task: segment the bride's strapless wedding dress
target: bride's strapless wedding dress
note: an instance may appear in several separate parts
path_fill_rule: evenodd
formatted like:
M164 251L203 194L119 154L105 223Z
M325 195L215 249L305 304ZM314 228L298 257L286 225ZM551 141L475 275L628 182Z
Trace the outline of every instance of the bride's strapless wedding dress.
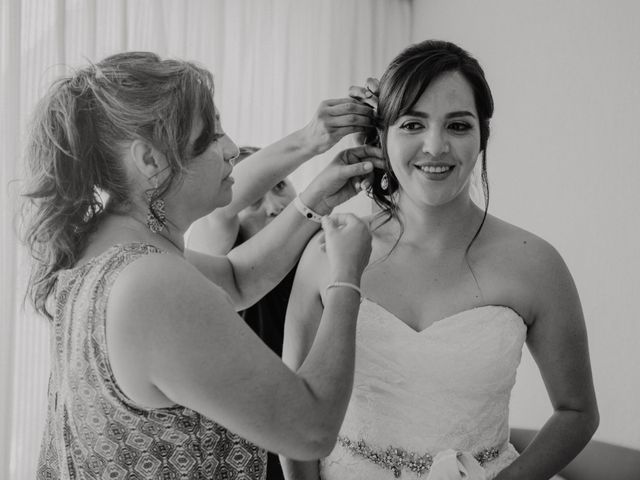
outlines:
M510 308L499 306L484 306L464 311L436 322L421 331L416 331L373 301L364 298L360 311L357 329L356 363L353 392L337 444L329 456L320 461L321 478L325 480L343 480L362 479L371 480L400 478L406 480L492 479L518 456L509 439L508 410L509 400L526 335L526 327L520 316Z

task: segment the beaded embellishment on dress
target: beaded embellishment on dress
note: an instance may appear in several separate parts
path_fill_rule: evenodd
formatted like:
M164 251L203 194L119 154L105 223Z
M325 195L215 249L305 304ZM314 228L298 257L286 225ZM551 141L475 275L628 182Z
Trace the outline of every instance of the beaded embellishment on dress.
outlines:
M408 470L420 476L429 471L435 458L429 453L420 454L415 452L410 452L396 447L390 446L385 451L372 449L364 440L353 441L346 437L338 436L338 442L354 455L362 457L385 469L391 470L396 478L400 477L403 469ZM482 467L487 462L498 457L500 453L499 448L486 448L472 455Z

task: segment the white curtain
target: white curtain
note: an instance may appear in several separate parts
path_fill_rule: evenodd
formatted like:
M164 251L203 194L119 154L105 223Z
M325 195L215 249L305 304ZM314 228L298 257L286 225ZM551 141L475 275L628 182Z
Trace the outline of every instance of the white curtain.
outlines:
M0 459L0 478L31 480L34 476L44 419L49 362L47 321L34 315L23 303L28 258L16 237L13 222L20 185L11 180L21 177L21 158L25 129L29 114L54 77L88 61L97 61L109 54L125 50L151 50L163 55L195 60L212 70L216 79L216 101L220 109L224 127L237 143L263 146L306 124L322 99L345 97L348 87L382 71L387 62L411 40L411 0L137 0L0 0L0 167L2 171L0 186L2 223L0 233ZM336 149L307 164L292 176L295 185L302 188ZM360 197L350 208L364 212L369 204Z

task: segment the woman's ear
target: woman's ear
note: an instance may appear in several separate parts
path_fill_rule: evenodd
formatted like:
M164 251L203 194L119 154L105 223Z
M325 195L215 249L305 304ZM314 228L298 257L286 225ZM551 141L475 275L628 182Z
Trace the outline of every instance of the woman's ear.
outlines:
M134 139L130 146L130 153L131 159L136 168L144 178L149 179L155 177L168 167L166 156L159 151L148 142L141 139Z

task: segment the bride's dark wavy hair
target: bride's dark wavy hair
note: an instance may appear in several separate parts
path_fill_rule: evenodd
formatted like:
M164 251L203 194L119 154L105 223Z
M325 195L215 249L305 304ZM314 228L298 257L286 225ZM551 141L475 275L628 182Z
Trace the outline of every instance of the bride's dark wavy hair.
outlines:
M163 60L152 52L127 52L108 57L96 64L92 64L56 81L38 105L32 119L26 151L27 170L29 183L22 208L23 236L33 258L33 266L26 295L37 311L52 318L45 305L54 288L58 272L74 266L105 211L126 209L130 202L130 186L121 159L123 150L131 140L144 139L167 156L170 172L168 179L158 186L159 196L164 195L173 183L182 179L189 159L205 150L215 136L214 86L211 73L189 62L178 60ZM195 120L199 115L204 124L203 133L192 149L188 146Z
M456 72L462 75L471 86L479 119L481 162L481 180L485 206L482 222L468 246L467 251L480 232L487 216L489 201L489 190L486 149L490 133L490 122L494 109L493 97L483 71L477 60L462 48L450 42L435 40L429 40L409 46L392 60L380 80L378 110L378 128L376 137L368 139L368 143L379 144L382 148L385 165L384 169L374 169L374 180L370 195L386 216L384 223L395 217L399 220L397 213L398 207L395 196L399 183L391 167L386 146L388 129L403 115L412 109L423 93L433 81L445 73ZM384 190L380 187L383 174L387 174L388 188Z

